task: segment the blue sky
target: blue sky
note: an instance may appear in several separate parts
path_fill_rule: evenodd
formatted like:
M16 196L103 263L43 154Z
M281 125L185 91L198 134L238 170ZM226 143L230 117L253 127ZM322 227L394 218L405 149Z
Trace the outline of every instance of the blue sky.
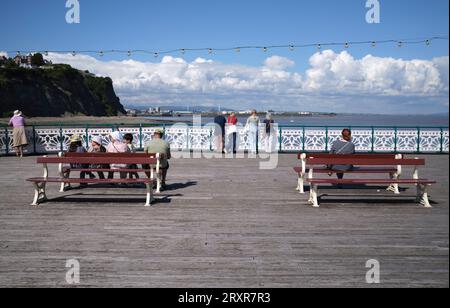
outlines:
M283 0L221 0L171 0L167 1L135 0L122 1L100 0L91 1L81 0L81 22L78 26L65 23L65 0L22 0L18 6L18 1L3 0L0 12L0 25L2 29L0 51L25 50L78 50L139 49L160 50L197 47L228 47L242 45L298 44L324 42L415 38L433 36L448 36L448 22L449 0L381 0L381 24L368 24L365 19L366 11L365 0L321 0L317 1ZM233 67L241 66L253 68L262 66L268 58L275 56L288 59L293 62L282 67L283 71L290 73L299 73L304 79L307 70L311 68L310 58L319 51L311 48L292 51L287 50L251 51L215 53L211 56L206 53L189 53L184 56L185 62L190 63L199 57ZM394 44L372 48L365 46L352 46L346 51L357 61L368 55L381 58L390 57L407 61L415 59L431 61L436 58L448 57L448 41L435 41L428 47L423 45L398 47ZM440 112L449 107L443 101L448 94L448 75L443 81L447 86L438 96L429 111ZM150 56L135 54L131 59L144 63L150 62L161 63L161 58L156 59ZM418 99L407 94L398 101L406 101L415 106L416 112L422 112ZM214 97L224 97L221 93L211 91L195 93L199 97L208 96L210 104ZM127 60L127 55L102 57L103 62ZM131 95L124 89L125 100L140 102L135 93ZM176 103L177 98L165 99L159 95L158 102L162 104ZM339 55L345 48L331 48ZM315 100L311 99L308 107L313 109ZM251 91L242 96L251 97ZM178 91L178 100L183 99ZM303 95L301 101L308 100ZM182 57L176 53L173 57ZM119 95L123 88L119 86ZM283 105L278 109L287 109ZM267 104L272 106L267 97ZM340 107L332 105L331 109Z

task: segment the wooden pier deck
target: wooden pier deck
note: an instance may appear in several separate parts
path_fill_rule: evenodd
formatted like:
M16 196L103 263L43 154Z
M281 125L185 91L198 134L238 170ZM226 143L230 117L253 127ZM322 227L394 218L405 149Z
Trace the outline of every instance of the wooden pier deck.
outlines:
M58 192L58 185L50 185L48 193L51 202L37 207L30 206L33 194L32 186L24 179L42 174L42 168L35 164L36 157L22 158L0 157L0 287L67 287L65 266L68 259L76 258L81 264L81 287L247 287L252 288L291 287L367 287L365 261L377 258L381 267L381 287L449 287L449 156L425 156L428 165L421 170L421 176L439 181L431 190L433 209L424 209L414 203L415 188L410 187L400 198L372 188L363 191L345 190L338 192L348 197L336 196L336 190L321 190L321 194L331 194L323 199L321 208L313 209L307 202L308 196L295 192L296 176L291 169L297 162L294 155L280 155L279 168L261 172L255 159L193 159L173 160L169 176L169 189L158 196L159 202L150 208L144 208L144 191L140 189L108 188L73 190L63 195Z

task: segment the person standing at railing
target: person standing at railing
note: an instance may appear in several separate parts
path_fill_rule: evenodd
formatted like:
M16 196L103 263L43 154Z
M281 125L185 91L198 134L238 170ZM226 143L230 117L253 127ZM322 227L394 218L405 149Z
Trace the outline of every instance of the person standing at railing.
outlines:
M214 132L215 139L216 151L220 153L224 153L225 147L224 149L225 137L225 128L227 121L227 120L222 114L218 115L214 118L215 129Z
M274 149L274 145L273 147L275 134L274 123L273 117L271 113L267 113L266 118L264 121L265 128L264 133L264 144L266 153L271 153Z
M9 125L13 127L13 147L16 153L17 158L18 157L23 157L24 151L24 147L28 146L28 141L26 135L25 125L26 125L24 117L22 116L22 112L18 111L17 109L14 113L13 117L9 120Z
M252 112L251 116L247 119L246 128L248 132L249 151L253 154L257 154L258 150L258 136L260 120L257 114L257 110L252 110Z
M128 153L130 152L129 148L123 141L123 135L118 131L116 131L111 134L111 143L108 145L107 150L108 153ZM110 169L117 169L115 170L125 169L128 167L126 164L112 164ZM127 173L125 172L120 172L120 178L122 179L126 179ZM110 179L114 178L114 175L111 171L108 176L109 180Z
M352 141L352 134L350 129L343 129L341 138L335 141L332 145L331 149L330 154L343 155L348 155L355 154L356 148L355 144ZM333 165L328 167L333 171L348 171L354 168L352 165ZM344 173L338 173L337 174L338 179L344 179ZM342 187L342 185L339 186Z
M227 123L228 128L227 132L228 138L228 144L227 151L229 154L232 150L233 155L237 153L237 128L238 120L236 116L235 112L232 112L228 118Z

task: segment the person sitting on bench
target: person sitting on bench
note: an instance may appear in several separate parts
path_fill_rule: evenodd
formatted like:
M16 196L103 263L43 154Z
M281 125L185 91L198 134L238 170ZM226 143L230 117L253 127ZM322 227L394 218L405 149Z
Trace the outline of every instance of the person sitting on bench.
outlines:
M85 153L86 149L82 146L82 140L80 136L78 135L73 135L70 140L70 144L68 150L69 153ZM85 172L84 171L80 172L80 178L84 180L87 174L91 179L95 179L95 175L89 172ZM78 164L71 164L71 169L79 169L88 168L89 166ZM81 188L87 186L87 184L80 184Z
M145 153L150 154L159 154L163 155L160 161L161 175L161 183L163 189L166 184L166 180L167 174L169 168L169 164L168 160L171 159L171 154L170 145L167 141L163 140L164 132L162 129L157 129L154 134L153 140L148 143L145 148ZM150 173L146 175L150 178ZM144 168L148 168L148 166L144 166Z
M107 153L106 149L102 144L102 137L100 136L93 136L91 142L91 146L88 151L90 153ZM91 165L90 168L97 169L110 169L109 165ZM101 179L105 179L105 176L103 172L98 172L99 178Z
M120 132L116 131L111 134L111 143L108 145L107 150L108 153L130 153L130 149L129 148L123 141L123 136ZM111 169L126 169L129 167L125 164L113 164L112 166L111 164ZM126 179L128 173L124 172L120 172L120 178L122 179ZM114 178L114 174L113 172L109 172L108 178L110 179Z
M344 129L342 132L342 137L334 142L331 149L330 154L343 155L348 155L355 154L355 145L352 141L352 134L350 129ZM328 167L334 171L347 171L353 169L353 165L333 165ZM344 179L344 173L337 173L338 179ZM330 176L333 174L331 172Z

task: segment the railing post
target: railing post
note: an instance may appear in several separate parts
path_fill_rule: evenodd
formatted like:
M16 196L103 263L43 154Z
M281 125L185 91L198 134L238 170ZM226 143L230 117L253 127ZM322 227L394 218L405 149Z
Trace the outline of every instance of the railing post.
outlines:
M328 148L330 147L328 147L329 135L329 129L327 125L326 129L325 142L325 152L328 152Z
M209 146L211 153L213 150L213 131L212 127L210 127L209 132L210 137L209 139L210 143L209 141ZM216 150L219 151L219 149Z
M190 127L187 127L186 134L186 151L189 152L190 152L190 139L189 136L190 138L189 130L190 132Z
M398 147L398 129L396 126L394 129L394 153L397 153Z
M303 127L302 130L302 151L305 152L306 147L305 142L306 144L306 134L305 127Z
M142 123L140 123L139 136L139 147L141 151L143 148L143 130Z
M63 129L64 128L60 127L60 152L64 152L64 142Z
M372 134L371 143L372 141L371 148L371 152L374 153L375 151L375 129L372 125Z
M278 137L279 141L279 153L283 152L282 151L282 128L280 125L279 130L279 139Z
M87 125L85 130L86 138L86 149L89 149L90 145L89 144L89 125Z
M33 134L33 153L36 154L37 154L36 139L37 139L35 126L33 124L32 128Z
M440 131L440 153L443 154L444 152L444 130L441 126Z
M420 152L421 146L421 129L419 126L417 129L418 138L417 139L417 154L421 153Z
M9 154L9 134L8 127L5 127L5 151L7 157Z

